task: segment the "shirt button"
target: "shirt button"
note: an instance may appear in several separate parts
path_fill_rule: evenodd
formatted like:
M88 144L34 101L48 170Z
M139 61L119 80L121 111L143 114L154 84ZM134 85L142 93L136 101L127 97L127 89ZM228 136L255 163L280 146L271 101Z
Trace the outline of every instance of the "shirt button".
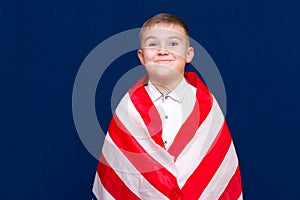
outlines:
M164 144L167 144L167 140L166 141L165 139Z
M165 119L168 119L168 115L165 115Z
M165 96L165 99L168 99L168 96Z

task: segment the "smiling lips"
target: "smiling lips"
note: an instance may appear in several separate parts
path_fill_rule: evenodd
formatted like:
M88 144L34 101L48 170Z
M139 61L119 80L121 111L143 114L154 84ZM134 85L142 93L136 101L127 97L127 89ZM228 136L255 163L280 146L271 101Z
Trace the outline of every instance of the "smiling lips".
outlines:
M154 60L154 63L161 64L167 64L173 61L173 59L160 59L158 60Z

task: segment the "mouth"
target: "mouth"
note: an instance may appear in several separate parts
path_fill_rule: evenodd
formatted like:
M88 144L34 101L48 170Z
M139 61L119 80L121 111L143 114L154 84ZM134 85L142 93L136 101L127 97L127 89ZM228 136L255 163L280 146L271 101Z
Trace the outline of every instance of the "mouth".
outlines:
M159 60L155 60L154 63L159 64L168 64L174 61L170 59L161 59Z

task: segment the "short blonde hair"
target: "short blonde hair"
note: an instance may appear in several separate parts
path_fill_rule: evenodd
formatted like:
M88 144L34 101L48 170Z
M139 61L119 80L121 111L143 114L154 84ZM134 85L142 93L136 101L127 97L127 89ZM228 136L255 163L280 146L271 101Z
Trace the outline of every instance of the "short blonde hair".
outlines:
M166 13L160 13L150 18L146 21L144 23L139 34L140 41L142 40L142 36L145 29L146 28L152 27L160 23L162 23L170 25L177 25L183 28L186 35L188 38L190 35L189 30L186 24L182 19L175 15ZM189 44L189 39L188 42Z
M190 36L189 30L186 24L182 19L175 15L166 13L161 13L152 17L146 21L143 25L142 29L148 27L152 27L158 24L158 23L162 23L174 25L177 25L183 28L187 36Z

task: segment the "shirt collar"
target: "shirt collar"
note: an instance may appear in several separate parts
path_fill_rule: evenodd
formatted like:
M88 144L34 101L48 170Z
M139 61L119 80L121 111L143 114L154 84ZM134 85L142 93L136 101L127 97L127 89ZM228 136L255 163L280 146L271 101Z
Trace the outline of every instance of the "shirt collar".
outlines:
M173 100L179 103L182 103L184 97L188 88L188 84L185 78L183 78L180 83L176 86L176 88L167 94L164 94L159 91L152 83L149 79L148 84L147 90L148 88L148 93L152 101L154 102L162 98L169 97Z

